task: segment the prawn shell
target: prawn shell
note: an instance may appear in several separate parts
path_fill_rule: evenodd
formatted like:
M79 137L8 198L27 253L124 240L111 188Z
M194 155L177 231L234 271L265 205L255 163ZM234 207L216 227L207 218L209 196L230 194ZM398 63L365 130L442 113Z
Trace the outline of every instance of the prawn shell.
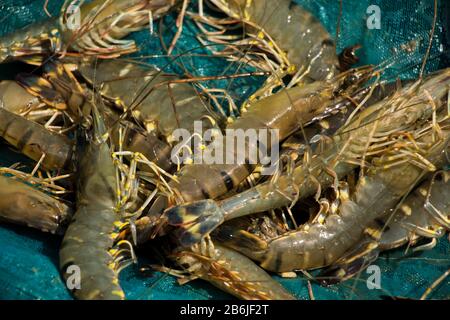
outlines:
M4 176L0 176L0 218L13 223L21 224L47 232L62 234L70 220L73 212L69 206L62 202L26 184Z
M40 125L8 111L0 107L0 134L5 140L24 154L33 160L39 161L44 153L45 155L41 165L48 170L67 168L71 163L73 150L73 144L67 136L49 131Z

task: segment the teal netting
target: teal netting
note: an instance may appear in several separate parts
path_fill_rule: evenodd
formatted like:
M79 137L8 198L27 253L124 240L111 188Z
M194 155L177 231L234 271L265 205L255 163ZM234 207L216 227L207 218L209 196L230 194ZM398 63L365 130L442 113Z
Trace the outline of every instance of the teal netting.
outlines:
M433 19L433 0L405 0L401 1L379 0L343 0L343 6L338 50L359 43L364 47L359 53L362 64L393 63L384 76L392 79L396 76L407 78L417 77L422 59L429 40L429 33ZM71 299L60 277L58 269L58 250L61 238L21 227L2 224L0 228L0 299ZM418 298L433 281L450 267L448 238L443 238L433 250L404 257L404 248L383 254L375 263L381 270L381 290L367 288L366 281L369 275L364 271L357 280L353 279L342 284L326 288L313 284L313 291L317 299L378 299L383 296L398 296ZM131 266L120 274L121 283L128 299L229 299L228 295L201 281L196 281L180 287L174 278L157 272L150 275L139 273L139 266ZM183 35L178 43L175 54L186 53L175 64L164 58L146 57L146 61L156 64L167 71L181 73L186 69L194 75L215 75L235 72L240 68L219 59L207 58L201 55L209 52L195 39L197 30L187 21ZM39 20L46 19L42 0L2 0L0 4L0 36ZM449 17L449 7L446 0L439 0L438 18L427 72L450 66L448 48L450 42L448 29ZM339 1L335 0L297 0L322 21L331 34L335 35L339 11ZM166 52L161 48L158 33L162 32L167 42L174 33L174 28L162 27L156 24L154 36L147 30L132 35L141 49L140 55L162 55ZM228 88L236 99L242 101L261 83L262 79L246 78L231 82L227 80L210 82L204 85ZM300 299L309 299L305 278L285 279L274 277ZM381 10L381 29L369 30L366 25L367 15L366 10L371 5L378 5ZM3 146L0 150L0 165L5 166L24 159ZM431 294L431 298L450 298L450 283L447 279ZM62 0L49 0L49 10L54 16L58 13ZM164 19L164 26L173 26L176 15L170 15ZM12 70L0 69L0 78L8 78ZM147 262L144 256L139 264Z

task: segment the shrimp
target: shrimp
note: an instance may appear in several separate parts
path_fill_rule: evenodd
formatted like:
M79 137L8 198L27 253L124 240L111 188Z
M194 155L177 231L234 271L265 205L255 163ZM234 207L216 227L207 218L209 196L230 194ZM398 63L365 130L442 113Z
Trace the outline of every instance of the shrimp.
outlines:
M396 204L397 211L382 218L377 219L369 228L375 231L368 239L364 239L356 248L347 253L332 265L321 272L319 276L321 282L328 285L346 280L365 269L371 262L375 261L381 252L398 248L406 244L413 247L422 238L430 238L431 242L414 248L413 251L432 249L436 244L438 239L445 235L446 231L450 230L450 225L440 218L450 215L450 190L449 186L450 174L441 170L425 180L398 205Z
M310 139L309 143L313 144L316 140L317 136L326 136L331 137L346 123L348 118L355 112L355 110L360 112L372 105L394 94L397 90L401 89L402 85L407 85L413 83L410 81L394 81L396 82L381 83L377 83L364 88L360 90L350 97L344 97L338 100L327 108L322 114L314 118L310 122L305 124L304 134L300 131L296 133L297 138L305 143L304 138Z
M63 234L67 225L70 220L72 215L72 208L59 200L50 196L43 192L26 184L5 176L0 175L0 219L17 224L22 224L45 232L49 232L55 234Z
M116 169L113 163L111 149L103 139L106 129L95 105L93 109L94 129L94 136L79 156L77 207L74 217L65 234L60 251L60 268L66 280L70 275L70 267L74 266L78 267L81 273L80 287L73 289L73 294L80 299L124 299L125 295L118 282L118 274L129 262L126 258L130 250L131 245L125 241L118 241L119 232L124 224L118 204L116 191L117 187Z
M134 118L145 127L147 131L156 135L165 137L168 143L173 145L176 139L173 135L174 131L180 128L185 129L192 133L194 132L194 123L205 118L210 119L213 125L224 120L202 99L191 84L178 82L176 76L165 74L152 67L145 68L134 63L118 60L110 60L97 63L88 62L79 64L79 71L88 81L94 84L105 98L113 102L124 111L130 110ZM203 128L207 129L211 127L206 124Z
M176 2L176 0L96 0L86 4L84 0L66 0L61 10L60 16L38 23L29 26L21 30L5 36L0 39L0 63L20 59L33 64L41 64L43 58L39 56L54 54L62 56L71 51L86 55L93 55L103 58L114 58L124 54L136 51L136 46L134 40L120 40L132 32L142 30L149 22L149 11L154 20L164 15Z
M316 82L304 87L292 88L257 102L246 112L234 122L226 127L234 131L250 128L265 129L278 129L278 139L283 140L317 115L321 113L335 96L338 89L344 83L350 86L347 90L352 91L359 84L365 80L369 69L353 70L348 74L340 76L333 82ZM251 173L255 166L238 164L228 165L193 165L184 166L179 175L179 185L175 186L181 195L183 202L189 202L207 197L213 199L218 197L233 189ZM224 154L235 150L224 150ZM233 159L237 157L225 157ZM266 147L270 149L271 145Z
M334 42L327 31L313 15L291 0L283 0L275 2L267 0L208 0L232 19L219 19L205 16L202 9L204 1L200 0L200 17L193 16L198 20L216 28L218 32L208 32L204 27L200 26L205 33L208 40L221 44L229 44L224 51L217 52L237 61L244 61L256 67L274 73L259 92L270 91L280 85L280 79L287 75L294 77L289 85L331 79L339 73L339 60ZM246 37L229 35L225 33L230 24L242 23ZM249 99L249 104L257 97L258 93Z
M240 299L253 300L292 300L296 299L291 294L269 275L252 261L243 255L233 250L213 242L207 237L202 244L195 245L191 250L180 250L171 256L183 270L176 270L165 267L158 267L159 270L170 274L179 277L182 284L197 278L207 281L223 291L227 292Z
M423 177L424 169L415 163L408 162L386 169L382 167L373 169L368 175L361 178L354 195L350 198L344 198L339 208L339 214L334 213L326 217L325 223L315 222L271 240L263 240L244 231L233 232L226 228L218 232L217 237L221 240L227 239L226 244L254 260L258 261L263 268L270 271L285 272L320 268L331 264L341 257L361 239L367 227L376 219L382 216L390 209ZM450 132L447 128L442 134L442 139L438 141L433 141L433 134L429 133L421 139L420 143L433 146L426 151L426 158L434 169L444 162L443 152L447 146Z
M410 194L401 205L399 209L390 222L388 217L383 219L387 224L387 228L382 234L379 245L381 250L387 250L399 247L406 243L415 244L421 237L432 238L432 243L426 247L430 248L436 244L436 239L443 236L446 231L450 231L450 225L448 217L450 213L450 173L441 170L425 181Z
M419 122L429 118L433 112L433 106L429 104L427 93L430 93L435 104L442 107L443 99L447 98L447 85L450 81L450 69L445 69L430 77L422 83L418 82L405 87L394 95L373 105L357 115L349 124L338 131L329 147L321 153L316 154L312 159L297 167L289 174L282 175L274 181L265 182L232 197L219 201L211 199L184 204L166 210L165 215L168 224L179 228L174 232L181 245L189 246L198 241L224 221L247 215L292 205L298 200L313 195L316 191L316 200L320 199L320 189L331 186L338 190L338 180L344 177L355 168L363 164L364 156L369 154L373 157L384 153L389 146L396 143L388 141L392 135L410 130ZM382 156L378 161L384 161Z
M20 84L25 87L30 93L56 109L66 110L68 121L82 124L86 128L90 126L90 111L92 108L91 104L95 95L91 90L77 80L70 68L65 62L49 61L43 67L44 72L42 77L29 75L20 77ZM142 153L149 161L153 161L164 170L169 169L174 165L170 162L170 155L171 149L170 145L157 137L155 133L151 132L146 132L130 121L124 120L106 103L104 103L104 112L105 122L110 131L111 138L114 145L122 144L125 150Z
M64 135L49 131L37 123L30 121L3 108L0 108L0 136L26 156L35 161L40 161L43 168L50 170L66 168L70 166L72 162L73 147L74 145L70 139Z

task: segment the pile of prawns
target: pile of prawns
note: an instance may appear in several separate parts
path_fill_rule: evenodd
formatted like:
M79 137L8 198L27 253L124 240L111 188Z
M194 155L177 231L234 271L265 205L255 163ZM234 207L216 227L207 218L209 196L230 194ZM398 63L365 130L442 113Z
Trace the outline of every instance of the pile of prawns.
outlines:
M296 299L267 272L290 276L321 268L320 282L326 284L347 280L371 264L381 252L408 244L416 250L429 249L450 229L450 174L444 169L448 165L450 68L441 70L415 80L389 83L380 81L383 66L352 67L357 61L357 45L337 55L335 42L314 15L289 0L280 0L269 6L269 0L199 0L192 10L188 0L94 0L90 2L66 0L58 16L0 38L0 61L4 63L16 61L36 66L38 71L0 82L0 133L3 140L35 163L31 172L23 172L18 165L0 168L0 218L8 223L15 223L64 236L59 253L61 276L67 280L74 265L81 270L80 286L70 290L77 299L126 299L118 278L119 272L137 260L135 248L146 248L156 241L168 261L151 267L178 277L181 284L199 278L240 299ZM170 58L188 18L199 28L198 40L214 55L255 68L267 80L239 108L226 90L206 88L199 79L166 73L155 67L121 56L138 51L138 45L127 37L130 33L150 28L167 14L177 13L175 38L166 49ZM232 164L204 164L193 161L173 162L174 131L180 127L194 134L194 121L201 121L205 129L276 129L278 134L280 151L277 170L270 176L261 175L262 165L245 161ZM181 153L212 149L216 141L201 141L200 145L186 144ZM74 25L72 17L76 1L80 22ZM223 148L223 153L234 159L234 151ZM246 140L247 149L259 147ZM424 237L432 241L417 246ZM422 296L428 296L437 281Z

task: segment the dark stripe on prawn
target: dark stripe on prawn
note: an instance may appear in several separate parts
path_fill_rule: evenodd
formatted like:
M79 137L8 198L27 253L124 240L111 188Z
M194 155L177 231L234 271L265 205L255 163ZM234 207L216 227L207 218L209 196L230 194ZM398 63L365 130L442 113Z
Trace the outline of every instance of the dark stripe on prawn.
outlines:
M30 130L26 130L23 136L21 136L17 142L17 149L21 151L24 150L25 147L27 143L33 135L33 132Z
M7 133L9 128L14 121L14 119L12 119L8 122L7 123L2 133L2 136L5 136Z
M231 191L235 186L233 180L229 174L225 171L221 171L221 174L226 187L228 191Z

